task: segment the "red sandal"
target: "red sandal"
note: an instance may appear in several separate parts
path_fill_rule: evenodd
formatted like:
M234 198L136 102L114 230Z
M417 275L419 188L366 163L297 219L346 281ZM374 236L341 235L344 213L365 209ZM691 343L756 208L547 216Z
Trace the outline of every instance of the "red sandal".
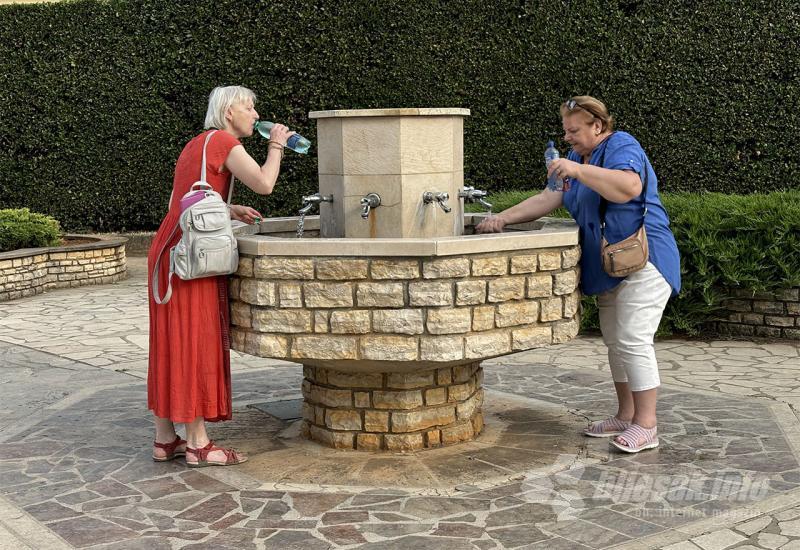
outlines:
M240 464L247 461L247 457L232 448L224 448L215 446L213 441L210 441L204 448L186 448L186 452L187 458L186 462L187 466L193 468L213 466L226 466ZM220 451L224 452L226 459L223 461L218 461L208 460L208 455L214 451ZM190 455L197 458L197 462L191 462L188 460Z
M182 439L177 434L174 441L170 443L159 443L154 440L154 447L162 449L166 452L164 457L158 457L154 454L152 458L156 462L164 462L172 460L178 457L186 456L186 451L176 449L181 445L185 445L186 441Z

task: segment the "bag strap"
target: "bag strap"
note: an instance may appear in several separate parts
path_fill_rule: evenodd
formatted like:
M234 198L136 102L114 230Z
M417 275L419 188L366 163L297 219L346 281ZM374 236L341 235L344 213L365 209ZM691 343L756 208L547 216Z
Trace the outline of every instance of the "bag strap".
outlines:
M162 256L167 244L171 241L173 237L176 233L179 226L179 223L173 230L159 253L155 263L152 275L152 292L154 300L158 305L166 304L171 299L172 289L171 280L174 273L174 260L171 253L170 256L170 267L168 275L167 290L163 298L160 297L158 276Z
M160 297L158 279L158 275L162 256L167 246L176 233L180 225L180 220L179 220L157 256L152 275L152 283L153 297L155 302L160 305L165 304L170 300L172 292L171 280L174 273L174 258L170 254L170 265L167 290L163 298ZM211 185L207 183L206 176L206 163L207 156L206 152L208 143L217 130L212 130L206 137L203 148L200 181L193 185L201 184L202 187L213 189ZM228 196L226 204L230 207L233 192L234 180L234 175L231 173Z
M605 219L608 205L608 201L600 194L599 216L600 220L600 225L601 239L604 239L604 232L606 223ZM642 225L644 225L644 219L648 211L646 202L648 181L648 174L647 167L645 164L644 169L644 179L641 196L642 200ZM605 156L608 143L613 132L605 141L598 166L602 168L604 164Z
M206 184L210 188L211 186L207 183L206 176L206 149L211 137L218 131L213 129L207 136L204 145L203 149L201 171L200 182ZM231 174L228 197L226 203L230 208L230 204L232 199L234 183L234 177L232 173Z

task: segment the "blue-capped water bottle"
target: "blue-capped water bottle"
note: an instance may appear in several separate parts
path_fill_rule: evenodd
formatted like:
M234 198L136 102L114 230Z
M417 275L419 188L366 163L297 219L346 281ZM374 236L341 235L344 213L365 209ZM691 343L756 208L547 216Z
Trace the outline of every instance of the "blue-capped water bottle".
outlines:
M549 140L544 154L546 167L548 170L553 161L560 158L558 150L554 147L554 142ZM564 180L560 178L555 172L548 176L547 183L548 188L554 191L564 191Z
M286 147L298 153L305 154L309 151L311 144L307 138L295 133L288 138ZM255 122L254 129L262 136L268 139L272 128L275 124L273 122L260 120Z

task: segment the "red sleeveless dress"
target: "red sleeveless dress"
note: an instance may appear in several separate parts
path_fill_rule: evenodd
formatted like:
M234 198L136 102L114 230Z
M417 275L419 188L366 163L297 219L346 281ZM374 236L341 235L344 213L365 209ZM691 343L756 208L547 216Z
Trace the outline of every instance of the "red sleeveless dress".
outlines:
M169 250L180 240L180 229L169 239L180 217L180 199L200 177L203 145L208 132L204 132L190 141L184 148L177 161L169 210L153 240L148 256L148 289L150 324L148 380L148 407L155 415L179 423L190 422L200 416L211 422L230 419L232 411L229 342L228 278L223 276L184 281L173 275L171 300L166 304L155 304L152 293L152 276L157 256L161 255L158 277L161 296L166 291L169 268ZM231 174L223 166L230 150L241 142L226 131L218 130L210 139L206 150L207 182L227 201Z

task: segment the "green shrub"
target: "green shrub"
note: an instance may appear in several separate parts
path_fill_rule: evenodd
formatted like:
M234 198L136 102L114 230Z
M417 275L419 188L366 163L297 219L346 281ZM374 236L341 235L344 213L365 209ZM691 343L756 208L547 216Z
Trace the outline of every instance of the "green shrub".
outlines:
M729 289L744 289L754 291L770 291L800 286L800 190L765 194L742 195L706 194L661 194L662 201L668 213L681 256L682 291L679 296L670 300L659 328L659 335L678 333L696 335L706 322L714 320ZM496 193L488 197L497 213L536 193ZM599 329L595 297L584 296L583 303L582 329ZM553 214L564 215L563 208Z
M307 115L312 110L390 107L470 107L464 130L464 172L467 180L491 192L524 188L532 175L544 178L543 152L546 141L562 134L557 105L569 96L586 93L603 98L620 124L640 140L657 170L661 190L738 192L785 190L798 185L800 150L794 145L800 128L796 98L800 96L797 1L590 0L583 2L552 0L511 2L403 0L287 1L204 0L167 2L160 0L80 0L0 6L0 190L0 205L29 208L55 216L67 229L155 229L166 211L175 161L184 144L200 131L210 89L220 84L245 84L258 94L257 110L265 118L283 122L316 142L316 124ZM239 184L235 200L278 215L296 211L302 194L319 189L314 148L308 157L287 153L280 182L271 198L256 197ZM244 145L262 162L267 144L245 139Z
M20 209L0 209L0 252L26 248L54 246L60 243L60 227L58 221L49 216L32 212L26 208Z
M681 255L681 272L684 287L680 295L669 303L662 324L662 331L696 334L705 322L713 319L721 307L721 299L727 296L726 289L743 289L755 291L769 291L800 286L800 190L781 193L759 194L745 196L716 194L689 194L667 195L664 199Z

